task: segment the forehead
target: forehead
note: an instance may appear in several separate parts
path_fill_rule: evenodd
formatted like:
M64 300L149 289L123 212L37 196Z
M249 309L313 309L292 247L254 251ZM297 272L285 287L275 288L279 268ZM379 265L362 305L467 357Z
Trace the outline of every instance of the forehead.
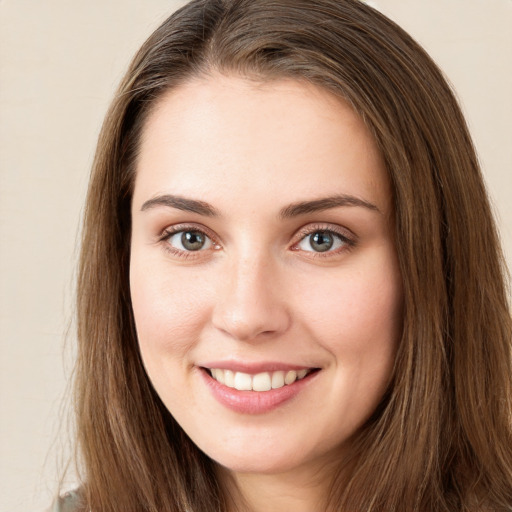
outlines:
M375 202L384 213L390 209L389 183L382 160L368 129L360 118L346 102L326 91L307 83L291 80L259 82L218 75L194 80L168 92L160 98L149 116L143 129L137 166L134 203L141 203L153 195L171 192L206 200L228 210L244 197L261 198L261 206L272 207L299 199L347 193Z

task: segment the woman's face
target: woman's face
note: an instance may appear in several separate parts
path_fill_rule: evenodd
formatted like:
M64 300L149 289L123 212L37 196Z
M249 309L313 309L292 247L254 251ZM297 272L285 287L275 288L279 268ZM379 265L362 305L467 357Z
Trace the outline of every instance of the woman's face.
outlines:
M338 458L351 435L367 420L380 401L390 378L401 327L401 281L393 239L391 193L383 162L365 125L348 105L321 89L292 80L258 83L234 77L212 76L190 82L162 96L143 130L133 201L130 282L134 315L143 362L155 389L170 412L198 447L217 462L235 472L268 474L307 468L314 470Z

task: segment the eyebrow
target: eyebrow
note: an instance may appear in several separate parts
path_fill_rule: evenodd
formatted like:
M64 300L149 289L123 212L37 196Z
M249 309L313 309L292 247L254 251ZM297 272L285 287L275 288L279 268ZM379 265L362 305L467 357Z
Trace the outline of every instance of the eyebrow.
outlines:
M379 208L375 205L367 201L352 195L343 194L339 194L324 198L313 200L294 203L284 208L280 212L279 217L285 219L338 207L350 206L353 207L362 207L373 211L380 212Z
M150 209L161 206L173 208L180 210L199 214L200 215L210 217L216 217L220 216L218 210L206 202L169 194L161 195L145 201L141 208L141 212Z
M367 201L352 195L343 194L339 194L324 198L293 203L280 210L279 214L279 218L286 219L339 207L349 206L354 207L362 207L373 211L380 212L377 206ZM145 211L153 208L162 206L190 212L209 217L220 217L220 212L214 207L206 202L169 194L160 195L146 201L141 207L141 211Z

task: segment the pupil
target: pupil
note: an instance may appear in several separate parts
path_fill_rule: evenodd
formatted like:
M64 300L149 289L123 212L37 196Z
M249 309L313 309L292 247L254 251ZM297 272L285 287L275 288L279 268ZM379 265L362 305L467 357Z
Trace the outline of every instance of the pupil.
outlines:
M313 234L311 241L311 245L314 250L318 252L323 252L328 251L332 247L334 242L333 237L330 233L321 231Z
M181 237L181 241L184 248L191 251L196 251L200 249L204 246L205 241L204 237L201 233L197 232L192 232L184 232Z

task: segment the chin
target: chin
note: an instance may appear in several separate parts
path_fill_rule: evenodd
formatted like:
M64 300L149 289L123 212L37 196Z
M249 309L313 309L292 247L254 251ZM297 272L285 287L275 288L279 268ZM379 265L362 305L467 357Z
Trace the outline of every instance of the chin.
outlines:
M201 449L213 460L224 468L234 473L247 474L280 474L292 471L304 465L311 464L315 458L315 454L310 454L305 448L304 443L286 443L259 439L254 439L243 442L232 444L222 443L217 440Z
M230 454L224 457L222 456L212 459L223 467L231 472L239 474L250 474L273 475L282 473L286 473L295 469L301 463L298 461L293 461L286 457L267 456L264 454L259 454L259 456L250 455L234 456Z

